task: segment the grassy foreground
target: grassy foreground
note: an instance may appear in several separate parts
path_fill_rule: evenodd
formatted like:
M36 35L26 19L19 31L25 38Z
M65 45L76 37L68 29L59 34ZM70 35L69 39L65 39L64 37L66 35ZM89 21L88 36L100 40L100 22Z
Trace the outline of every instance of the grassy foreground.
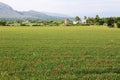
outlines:
M119 80L120 78L120 29L105 28L97 27L0 27L0 80Z

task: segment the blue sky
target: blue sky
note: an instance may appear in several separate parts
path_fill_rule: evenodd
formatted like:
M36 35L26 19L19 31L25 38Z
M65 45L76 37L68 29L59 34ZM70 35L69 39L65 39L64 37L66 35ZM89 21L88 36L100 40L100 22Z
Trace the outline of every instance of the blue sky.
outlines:
M0 2L6 3L7 4L13 7L13 9L20 11L24 11L33 10L47 12L59 13L66 14L71 16L75 16L77 15L82 17L86 15L87 16L95 16L97 14L103 17L106 16L110 17L111 16L120 16L120 9L119 11L120 5L120 0L0 0Z

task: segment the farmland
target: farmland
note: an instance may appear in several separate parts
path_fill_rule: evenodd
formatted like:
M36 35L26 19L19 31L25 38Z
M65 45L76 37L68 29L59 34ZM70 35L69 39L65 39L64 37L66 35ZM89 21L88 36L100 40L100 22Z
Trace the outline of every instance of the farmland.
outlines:
M120 29L116 28L98 27L87 26L81 27L77 26L77 27L28 27L2 27L1 25L0 30L0 80L119 80L120 78Z

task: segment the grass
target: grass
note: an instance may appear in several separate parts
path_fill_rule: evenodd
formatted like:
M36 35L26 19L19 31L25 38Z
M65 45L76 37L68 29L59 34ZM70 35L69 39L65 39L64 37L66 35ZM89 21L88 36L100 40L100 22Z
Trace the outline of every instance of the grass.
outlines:
M120 78L120 29L101 27L0 27L0 80L119 80Z

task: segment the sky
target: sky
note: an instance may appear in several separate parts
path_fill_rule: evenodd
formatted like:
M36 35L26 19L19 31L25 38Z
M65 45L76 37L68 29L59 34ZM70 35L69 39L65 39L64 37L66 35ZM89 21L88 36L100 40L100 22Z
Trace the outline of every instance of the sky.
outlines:
M20 11L26 11L33 10L43 12L49 12L58 13L65 14L71 16L81 16L79 17L88 16L94 16L98 14L99 15L102 17L109 17L116 16L120 16L120 9L119 11L120 5L120 0L0 0L0 2L2 2L9 5L14 9Z

